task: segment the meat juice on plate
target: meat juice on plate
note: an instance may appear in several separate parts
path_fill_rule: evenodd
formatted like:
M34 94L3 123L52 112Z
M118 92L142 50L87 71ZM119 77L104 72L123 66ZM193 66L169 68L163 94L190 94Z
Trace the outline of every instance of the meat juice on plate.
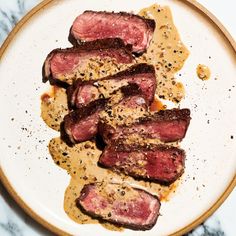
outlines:
M102 168L97 165L99 157L102 152L98 149L93 141L87 141L70 147L59 138L53 138L49 144L49 151L55 163L68 172L71 177L70 183L65 192L64 203L64 209L68 216L79 224L98 223L98 221L83 213L76 205L75 200L79 197L80 192L84 185L93 182L107 182L124 183L144 189L151 193L156 195L163 201L169 199L179 184L179 180L169 186L165 186L152 182L136 180L129 176L119 173L114 172L108 169ZM138 13L142 16L156 20L156 28L150 45L146 53L135 59L136 64L142 62L154 65L156 74L158 88L156 92L157 97L179 103L184 97L184 88L183 84L175 79L175 73L183 67L184 63L190 53L181 41L179 34L173 22L172 16L169 7L162 7L158 5L154 5L143 9ZM64 116L68 111L65 88L56 88L54 93L48 94L42 96L41 110L42 118L48 126L56 130L60 130L60 124ZM110 62L102 65L102 76L106 76L128 67L131 65L109 66ZM97 70L100 63L93 59L89 65L90 68L93 68L93 79L101 78L101 74ZM121 230L121 228L108 223L103 223L103 226L112 230ZM151 110L167 108L158 100ZM88 74L89 69L83 68L84 74ZM171 143L171 145L178 146L178 143Z

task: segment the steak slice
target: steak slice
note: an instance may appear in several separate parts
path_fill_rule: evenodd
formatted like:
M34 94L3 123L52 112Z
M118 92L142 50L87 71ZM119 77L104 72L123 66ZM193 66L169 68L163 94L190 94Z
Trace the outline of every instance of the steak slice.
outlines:
M141 88L142 93L149 102L150 104L153 100L156 89L156 84L157 84L155 76L155 71L154 66L143 63L132 66L126 70L120 72L114 75L105 77L99 80L89 81L84 81L78 80L71 86L67 90L68 100L70 107L77 107L77 108L88 105L92 101L102 98L110 98L114 92L120 88L129 84L136 84Z
M107 168L111 168L112 170L119 171L136 178L159 182L159 183L168 185L172 183L181 176L184 171L185 159L185 153L183 150L176 147L159 144L149 144L144 146L138 145L140 144L127 145L117 142L119 143L109 145L105 148L101 156L100 155L99 163L103 166Z
M140 95L136 95L140 93L139 87L135 84L132 84L127 86L120 88L119 92L119 96L115 94L114 97L117 96L117 98L111 99L102 99L96 100L92 102L87 106L79 108L71 112L64 117L64 121L61 126L61 136L68 144L72 144L82 142L88 140L92 138L97 134L98 130L98 124L101 117L101 112L105 113L102 115L103 119L107 118L111 115L116 118L114 113L113 115L113 111L119 111L119 109L126 110L127 108L131 110L132 114L141 109L146 111L148 106L145 99Z
M122 226L133 229L138 230L147 230L152 228L155 224L159 215L160 203L159 199L155 196L143 190L126 186L120 184L116 184L93 183L84 186L81 192L80 197L76 199L76 203L77 207L81 208L85 213L93 217L116 224Z
M61 125L61 136L64 141L69 145L89 140L97 134L98 130L99 114L103 109L104 111L107 100L105 99L101 99L93 102L88 106L84 107L81 108L71 112L64 117L64 120Z
M52 84L56 84L65 87L72 83L75 79L85 76L85 66L95 58L101 64L106 57L112 61L117 64L128 64L132 62L133 58L131 52L131 48L125 45L121 39L116 38L110 39L98 40L91 42L84 43L74 48L60 49L54 49L47 57L44 63L42 72L43 76L43 83L48 81Z
M188 128L191 119L190 114L190 109L172 109L170 110L162 110L158 112L150 114L147 116L138 118L135 122L128 126L127 125L119 126L114 127L108 124L100 122L99 127L99 131L103 138L106 143L112 142L113 140L122 139L127 137L133 134L137 134L141 137L154 139L158 139L163 142L172 142L180 140L184 138Z
M92 41L97 39L112 38L120 38L124 41L126 45L132 45L133 52L137 53L141 53L145 51L149 45L152 38L155 27L155 21L150 19L146 19L140 16L128 13L122 12L119 13L99 11L86 11L78 16L74 21L70 31L69 40L74 45L79 42L88 41Z

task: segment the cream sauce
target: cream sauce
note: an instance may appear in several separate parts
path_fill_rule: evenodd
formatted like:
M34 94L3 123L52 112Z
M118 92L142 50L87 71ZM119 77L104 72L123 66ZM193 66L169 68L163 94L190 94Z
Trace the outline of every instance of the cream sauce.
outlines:
M140 11L139 14L144 17L154 19L156 23L156 27L153 38L149 47L147 51L144 55L137 59L138 62L146 62L154 65L156 70L157 85L157 89L156 93L160 98L169 100L176 103L180 102L184 98L185 94L185 90L183 84L175 79L175 75L183 66L189 54L188 50L182 42L179 34L174 24L172 17L171 11L169 7L162 7L156 4L151 6Z
M107 169L99 167L97 164L101 151L96 148L95 143L89 141L70 147L63 142L60 138L53 138L49 144L49 151L55 163L67 171L71 178L70 183L65 192L64 203L64 210L71 219L81 224L98 223L98 221L81 212L75 205L75 200L79 197L82 187L86 184L93 182L105 182L126 183L146 190L158 196L163 201L168 201L172 194L174 193L180 182L179 180L168 187L146 181L139 181L132 178L121 173L117 173ZM177 71L181 69L189 54L189 52L181 41L177 30L174 25L170 9L167 7L161 7L157 5L152 5L151 7L141 10L139 15L155 19L156 23L156 28L153 39L146 53L136 59L136 62L146 62L154 65L156 72L158 88L156 94L161 98L176 102L180 102L184 95L184 88L181 82L177 82L174 76ZM55 88L53 92L42 95L41 114L43 119L48 126L58 131L64 115L68 113L67 103L65 90ZM101 76L105 76L111 73L126 68L114 68L110 70L104 64L104 69L100 75L101 67L95 63L96 65L93 69L92 78L96 79ZM153 109L158 110L167 108L161 102L157 101ZM122 230L120 228L108 223L101 224L107 228L113 230ZM91 67L88 71L84 71L85 76L84 80L91 79L89 76L87 79L86 75L90 76ZM138 137L134 136L129 138L136 143ZM148 142L157 143L160 141L154 140L145 140ZM114 115L120 112L114 111ZM178 145L178 143L174 143L170 145Z
M197 77L198 75L199 79L204 80L208 80L210 77L211 73L209 67L206 66L202 64L199 64L197 67L196 71L197 73Z
M108 169L102 168L97 165L99 157L101 153L97 148L94 142L89 141L70 147L63 142L60 138L53 138L49 144L49 151L55 163L65 170L70 174L71 178L70 183L65 192L64 203L64 209L68 216L72 219L78 223L83 224L94 223L98 223L98 221L90 217L82 212L77 208L75 204L75 200L79 197L81 191L84 185L90 183L94 182L119 183L123 184L124 183L141 188L145 189L149 192L159 196L160 200L169 200L170 195L176 188L180 181L177 181L168 187L160 185L156 183L150 183L152 182L134 180L133 178L120 173L113 172ZM113 230L120 230L121 228L111 225L113 224L106 223L105 226Z
M80 78L78 79L84 80L99 79L106 76L114 74L129 67L132 64L127 64L117 63L117 61L113 59L105 57L106 58L94 57L93 58L87 59L82 63L80 63L77 68L76 66L73 70L73 73L72 73L68 75L61 74L58 78L60 80L69 83L67 84L72 84L74 80Z
M56 87L52 87L51 91L43 94L41 97L41 116L45 123L51 128L57 131L61 130L60 129L60 124L63 120L64 116L68 113L67 98L66 92L65 89Z
M114 127L118 125L129 125L135 121L138 118L146 115L147 113L146 109L142 107L136 106L132 107L128 107L124 104L119 104L123 97L123 94L122 94L119 89L112 97L108 102L106 110L102 111L100 114L100 120L104 123L108 124ZM145 100L142 98L140 98L139 101L140 104L146 104Z

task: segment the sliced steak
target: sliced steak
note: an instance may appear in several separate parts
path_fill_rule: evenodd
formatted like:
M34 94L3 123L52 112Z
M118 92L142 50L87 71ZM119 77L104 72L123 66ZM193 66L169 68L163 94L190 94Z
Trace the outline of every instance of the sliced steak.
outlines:
M146 19L140 16L123 12L118 13L110 12L106 12L86 11L78 16L73 23L70 31L69 40L72 44L80 43L82 41L92 41L97 39L112 38L120 38L128 45L132 45L133 52L137 53L141 53L145 51L149 45L152 38L155 27L155 21L150 19Z
M159 199L155 196L143 190L122 185L118 184L109 184L96 183L90 184L84 186L81 192L80 196L76 201L76 205L81 209L87 214L93 217L119 225L129 228L137 230L147 230L152 228L155 224L159 215L160 203Z
M71 86L67 90L68 100L70 107L77 107L77 108L88 105L92 101L102 98L107 98L111 97L114 92L120 88L129 84L137 84L140 88L143 94L150 103L153 101L156 88L156 84L157 84L155 76L155 71L154 66L143 63L139 64L133 66L126 70L120 72L114 75L103 78L99 80L93 81L84 81L78 80Z
M145 99L140 95L136 95L140 93L139 87L135 83L127 86L120 88L119 92L119 96L116 98L108 100L109 99L102 99L96 100L92 102L87 106L79 108L71 112L64 117L64 121L61 126L61 136L68 144L72 144L81 142L86 141L92 138L97 134L98 130L98 125L101 115L103 119L110 117L112 114L114 119L116 114L118 116L119 109L122 110L130 109L131 112L134 113L140 109L147 111L147 103Z
M93 102L88 106L84 107L81 108L71 112L67 115L64 117L64 121L61 125L61 138L69 144L73 144L81 142L86 141L92 138L96 135L98 131L99 114L103 109L104 111L107 100L105 99L101 99Z
M158 139L163 142L172 142L180 140L184 138L188 128L191 119L190 114L190 109L172 109L170 110L162 110L158 112L150 114L151 115L139 118L135 122L128 126L127 125L119 126L114 127L108 124L104 123L99 123L99 131L103 138L106 143L112 142L113 140L126 138L130 135L134 134L138 134L140 136L145 138Z
M125 46L121 39L116 38L112 39L98 40L94 42L90 42L84 43L74 48L60 49L56 49L49 53L44 63L43 70L43 83L48 81L52 84L58 84L64 87L72 83L75 79L83 77L85 73L85 66L94 59L95 60L99 61L100 64L102 64L104 59L107 58L114 61L114 63L121 64L128 64L132 62L133 58L129 47Z
M143 146L139 145L140 144L126 145L121 143L115 144L113 143L112 145L108 145L105 149L100 157L99 162L101 165L107 168L111 168L112 170L119 171L136 178L154 181L164 184L169 184L173 183L176 179L180 177L184 171L185 155L184 151L176 147L159 144L151 144Z

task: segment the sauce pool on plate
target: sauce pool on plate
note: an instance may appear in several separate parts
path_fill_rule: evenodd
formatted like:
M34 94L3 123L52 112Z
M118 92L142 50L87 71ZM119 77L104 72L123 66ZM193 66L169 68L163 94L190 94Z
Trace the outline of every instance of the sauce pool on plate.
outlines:
M210 71L209 67L205 66L207 65L199 64L197 67L196 71L197 73L198 78L202 80L206 80L210 79L211 72Z
M156 23L156 28L154 32L153 38L147 52L137 59L137 61L141 61L149 63L155 66L157 82L157 88L156 95L160 98L172 101L173 102L178 103L184 98L185 94L184 85L176 80L175 75L183 66L185 62L189 55L189 51L188 50L181 40L180 36L176 27L174 24L170 8L168 7L162 7L156 4L155 4L147 8L142 9L139 13L142 17L154 19Z

